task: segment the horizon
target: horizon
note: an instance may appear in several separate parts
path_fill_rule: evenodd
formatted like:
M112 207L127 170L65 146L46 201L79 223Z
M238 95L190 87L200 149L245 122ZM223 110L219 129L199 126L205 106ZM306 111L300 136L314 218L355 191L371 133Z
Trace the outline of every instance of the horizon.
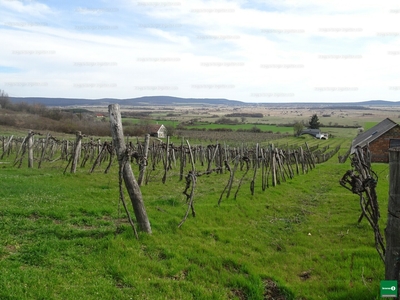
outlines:
M359 0L351 2L320 3L316 0L305 0L300 4L289 0L277 1L273 0L248 2L240 0L226 1L214 1L194 0L189 3L178 1L133 1L129 0L93 1L86 6L75 0L65 3L50 1L0 0L0 8L3 14L0 30L4 42L0 51L3 60L0 64L0 88L11 97L23 97L83 99L127 99L151 96L167 93L169 97L204 99L224 99L249 103L341 103L371 101L368 99L384 99L391 102L400 100L400 76L394 66L400 63L400 30L396 26L400 12L400 3L390 0L380 3Z
M172 96L158 95L154 96L144 96L132 98L114 98L110 97L106 98L77 98L55 97L10 97L11 100L20 99L52 99L75 100L79 100L98 101L107 100L126 101L144 98L159 97L176 98L184 100L206 100L221 101L225 101L240 102L244 104L293 104L328 104L326 105L333 104L361 104L365 105L367 101L368 102L385 102L396 103L400 102L400 101L380 100L367 100L351 102L337 102L339 101L333 102L246 102L238 100L222 98L184 98Z

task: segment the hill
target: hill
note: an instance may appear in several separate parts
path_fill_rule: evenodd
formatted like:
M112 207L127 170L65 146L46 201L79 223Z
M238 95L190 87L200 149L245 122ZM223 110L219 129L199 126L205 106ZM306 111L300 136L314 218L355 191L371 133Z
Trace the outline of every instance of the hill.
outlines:
M208 105L247 106L265 106L265 105L273 107L304 107L347 108L352 107L356 109L361 107L380 106L384 107L393 106L400 106L400 101L372 100L359 102L319 103L270 103L266 102L262 103L251 103L235 100L212 98L183 98L167 96L146 96L142 97L124 99L110 98L95 99L75 98L57 98L35 97L10 97L10 100L15 103L24 102L29 103L27 104L39 103L49 106L105 106L117 103L126 106L150 106L195 105Z
M158 105L162 106L175 105L230 105L228 106L237 105L246 105L246 103L241 101L221 99L184 98L165 96L145 96L145 97L122 99L109 98L97 99L71 98L56 98L34 97L10 97L11 101L16 103L21 102L25 102L29 104L36 103L40 103L49 106L94 106L114 104L116 103L127 106L137 106Z

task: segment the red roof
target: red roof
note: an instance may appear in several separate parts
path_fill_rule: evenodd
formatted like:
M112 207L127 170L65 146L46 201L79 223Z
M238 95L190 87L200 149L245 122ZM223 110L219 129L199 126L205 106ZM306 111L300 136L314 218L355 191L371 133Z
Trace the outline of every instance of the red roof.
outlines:
M149 126L148 124L148 129L150 132L151 133L157 133L161 127L163 125L155 124L150 124Z

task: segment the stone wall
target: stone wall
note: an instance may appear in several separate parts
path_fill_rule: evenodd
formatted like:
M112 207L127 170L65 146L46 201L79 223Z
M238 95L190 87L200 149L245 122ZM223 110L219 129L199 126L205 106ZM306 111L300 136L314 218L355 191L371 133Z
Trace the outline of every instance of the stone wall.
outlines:
M371 153L371 161L374 162L379 162L388 163L389 161L389 150L390 139L400 139L400 125L397 125L397 126L393 128L369 144L369 149Z

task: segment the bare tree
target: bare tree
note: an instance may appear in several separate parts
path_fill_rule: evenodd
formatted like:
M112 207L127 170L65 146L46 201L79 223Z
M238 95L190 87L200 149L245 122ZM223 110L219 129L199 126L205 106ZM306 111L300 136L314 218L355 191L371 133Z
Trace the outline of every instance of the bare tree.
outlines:
M294 134L295 136L299 136L303 130L304 128L304 126L302 122L296 121L298 122L295 122L293 129L294 130Z
M0 108L10 108L11 104L12 106L10 99L9 101L9 97L7 93L4 92L6 91L0 90Z

